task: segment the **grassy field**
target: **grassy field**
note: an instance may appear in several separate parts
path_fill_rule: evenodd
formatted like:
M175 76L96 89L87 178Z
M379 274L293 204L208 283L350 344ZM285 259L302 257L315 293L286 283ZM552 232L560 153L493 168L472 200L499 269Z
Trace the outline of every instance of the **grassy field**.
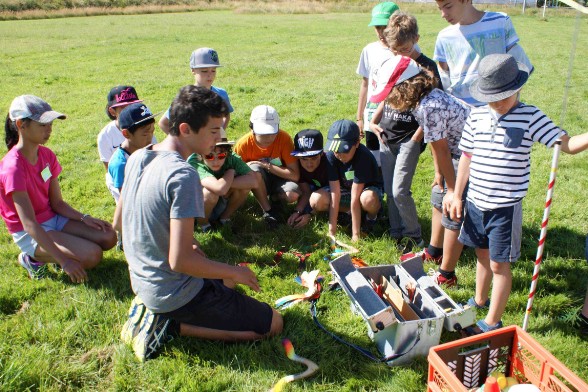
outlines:
M203 45L216 48L224 67L219 70L216 85L226 88L235 109L228 132L232 140L247 132L249 113L254 106L267 103L277 108L282 119L282 128L292 134L310 126L325 132L335 119L354 118L359 80L355 71L361 48L375 37L365 13L309 14L249 14L218 11L186 13L92 17L0 22L0 77L2 81L1 108L6 111L14 96L27 93L37 94L68 115L67 121L57 121L48 146L56 152L64 169L60 179L64 198L81 211L110 220L115 206L103 182L104 170L96 152L96 135L108 120L104 112L107 91L116 84L132 84L154 112L165 110L180 87L193 82L187 63L192 50ZM34 282L27 279L24 270L16 264L18 250L2 224L0 236L0 390L137 390L266 391L282 376L301 371L301 367L285 358L279 338L251 344L225 344L178 338L166 346L159 357L142 365L135 361L132 351L120 342L119 335L132 295L123 253L110 251L85 285L71 285L64 276ZM585 155L561 157L543 267L529 330L532 336L581 377L588 380L588 347L571 326L586 292L588 267L583 258L585 234L588 230L586 199L588 161ZM513 12L514 24L537 70L523 91L523 100L537 105L572 134L588 131L588 38L585 18L581 23L565 119L561 117L565 83L575 22L573 18L551 15L547 21ZM297 274L295 258L289 257L273 266L273 255L281 246L301 250L317 242L308 267L319 268L327 278L328 264L322 259L329 251L324 241L327 220L321 217L300 232L284 227L268 232L259 217L259 207L250 200L244 210L235 217L233 229L197 237L210 257L230 263L252 261L264 291L254 296L270 303L285 295L304 291L293 280ZM339 391L424 391L428 364L423 357L407 367L391 368L371 362L320 332L314 325L306 306L299 305L284 312L285 326L283 337L290 337L298 353L315 361L321 368L316 376L290 386L287 390ZM521 325L533 266L552 152L538 145L533 153L532 184L524 205L523 258L513 266L513 290L503 322ZM344 292L325 292L319 303L320 318L327 327L357 344L372 347L361 319L349 312L349 302ZM422 154L413 189L425 237L430 235L430 186L433 170L429 151ZM380 222L375 236L360 242L361 255L370 265L395 263L399 255L384 235L386 221ZM414 7L421 29L421 48L431 56L437 32L446 25L434 8ZM447 291L457 301L466 301L474 292L475 259L472 251L465 252L457 269L461 287ZM444 332L442 341L455 340L457 335Z

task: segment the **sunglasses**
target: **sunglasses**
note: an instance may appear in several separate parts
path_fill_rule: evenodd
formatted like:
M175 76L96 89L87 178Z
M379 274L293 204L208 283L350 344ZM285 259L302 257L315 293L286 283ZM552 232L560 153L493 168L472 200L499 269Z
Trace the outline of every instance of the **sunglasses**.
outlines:
M225 152L224 152L216 154L212 153L204 156L205 159L209 161L213 161L215 157L215 155L218 160L222 160L226 158L227 157L227 153Z

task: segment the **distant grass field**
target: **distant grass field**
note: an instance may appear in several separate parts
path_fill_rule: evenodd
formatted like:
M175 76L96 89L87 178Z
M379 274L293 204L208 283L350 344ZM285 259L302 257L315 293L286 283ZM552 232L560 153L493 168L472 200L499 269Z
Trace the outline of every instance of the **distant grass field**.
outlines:
M252 14L218 11L186 13L88 17L27 21L0 22L0 79L3 85L0 106L6 112L14 96L29 93L39 95L69 116L66 121L56 121L48 146L56 152L64 169L60 181L65 199L82 211L110 220L115 206L104 184L104 170L96 152L96 135L108 120L104 111L107 91L116 84L133 84L153 112L165 110L180 87L193 82L188 65L191 50L205 45L217 49L222 64L215 84L228 90L235 110L228 133L233 140L247 132L250 110L259 103L276 107L282 119L281 127L292 134L311 126L325 133L332 122L341 118L354 119L359 81L355 71L362 47L375 38L367 13L307 14ZM135 361L132 351L120 342L119 335L132 295L123 253L110 251L85 285L71 285L63 275L33 283L15 261L19 250L1 224L0 244L0 390L133 390L266 391L282 376L303 370L285 357L279 338L251 344L226 344L178 338L166 346L159 357L142 365ZM588 380L588 347L571 326L586 292L588 265L584 259L584 237L588 231L587 194L587 153L561 157L542 271L529 329L531 335L580 377ZM588 40L586 18L581 23L565 119L560 118L575 19L551 14L546 21L513 11L513 21L536 70L523 92L523 100L538 106L573 135L588 130ZM272 265L275 252L282 246L301 251L318 242L307 268L319 268L328 280L327 245L322 241L327 231L326 219L321 216L301 232L284 227L268 232L261 220L258 207L252 200L234 219L233 230L198 236L209 256L232 264L250 260L264 290L253 296L270 303L285 295L304 291L293 280L297 274L295 258L288 256L278 265ZM316 376L288 387L292 391L424 391L428 361L421 357L408 367L392 368L373 363L317 330L305 304L283 311L285 322L283 337L290 337L298 354L310 358L321 367ZM538 145L533 152L532 183L524 205L523 257L513 267L513 291L504 318L505 324L521 324L532 272L552 152ZM362 320L350 312L348 298L341 291L324 293L319 303L319 317L328 328L357 344L373 348ZM430 185L434 170L428 149L421 157L413 188L425 239L430 235ZM375 235L360 242L361 257L372 265L397 262L399 254L383 234L388 222L381 221ZM405 6L416 13L421 31L420 47L431 57L437 32L446 25L434 8ZM471 250L464 253L457 268L461 287L447 291L456 301L465 301L474 293L475 257ZM455 340L458 335L444 332L442 341ZM340 239L350 240L343 232Z

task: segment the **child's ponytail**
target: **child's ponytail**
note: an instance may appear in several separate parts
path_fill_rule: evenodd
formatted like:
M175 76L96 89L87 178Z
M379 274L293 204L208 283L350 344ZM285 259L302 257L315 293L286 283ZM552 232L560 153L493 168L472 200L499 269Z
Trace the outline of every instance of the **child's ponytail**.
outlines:
M16 121L12 121L7 114L5 124L5 142L8 150L18 143L19 137L18 130L16 126Z

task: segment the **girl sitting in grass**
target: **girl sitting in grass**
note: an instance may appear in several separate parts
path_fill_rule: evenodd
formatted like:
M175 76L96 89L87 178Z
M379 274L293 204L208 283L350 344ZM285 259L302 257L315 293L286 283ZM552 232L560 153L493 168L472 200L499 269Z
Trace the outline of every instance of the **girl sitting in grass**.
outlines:
M9 151L0 162L0 212L15 242L23 252L18 256L18 263L26 269L30 279L39 279L45 276L48 262L57 262L72 281L78 283L85 282L88 278L86 270L95 267L101 260L103 251L112 248L116 243L116 234L110 224L77 211L62 199L58 178L61 171L61 167L54 153L43 145L48 141L52 131L52 124L55 119L65 119L66 116L53 110L48 103L33 95L22 95L13 100L5 124L6 144Z

